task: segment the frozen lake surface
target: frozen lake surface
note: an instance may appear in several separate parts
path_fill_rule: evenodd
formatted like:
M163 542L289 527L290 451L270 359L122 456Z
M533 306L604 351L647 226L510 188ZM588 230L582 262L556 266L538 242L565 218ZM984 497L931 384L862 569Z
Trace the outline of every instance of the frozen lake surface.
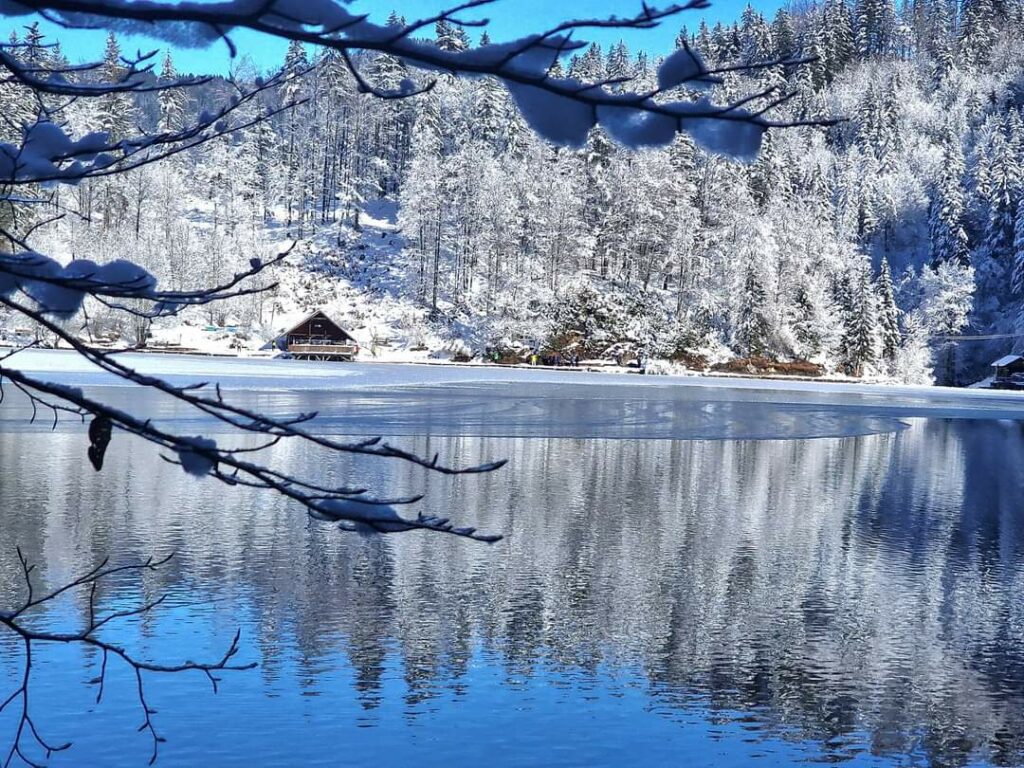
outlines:
M216 381L238 401L281 415L315 409L320 415L316 427L324 433L409 435L413 434L634 439L781 439L860 435L894 431L905 427L907 419L918 417L1016 419L1024 417L1024 396L1017 392L725 378L639 376L569 370L440 365L329 364L289 361L127 354L118 359L143 373L161 375L177 385ZM77 386L123 386L123 382L98 370L75 353L28 350L13 358L10 364L44 378ZM189 416L163 398L137 389L129 396L117 392L116 399L143 412L181 420ZM13 409L6 414L12 430L24 421Z
M283 443L272 450L274 463L338 484L356 479L383 494L427 492L421 507L508 537L492 547L420 533L373 539L339 533L266 494L188 477L140 442L115 434L103 473L87 466L85 429L72 423L28 425L28 408L10 391L0 410L0 611L16 602L18 544L52 584L109 554L117 562L179 552L166 573L112 582L99 601L115 611L166 592L170 602L153 615L105 630L143 656L168 661L217 656L239 627L243 661L258 661L259 669L226 676L216 697L202 677L151 678L148 693L165 737L159 765L170 766L792 766L832 762L853 766L1024 766L1024 562L1022 398L1004 393L431 366L337 365L131 355L124 360L182 382L220 380L230 398L280 414L318 410L320 430L336 434L382 434L405 447L463 465L508 457L508 467L485 477L442 478L399 462L326 457L310 447ZM52 766L142 766L149 756L129 673L116 667L101 705L89 685L99 660L54 647L36 660L32 703L49 736L74 743ZM65 353L28 352L11 361L192 434L221 431L167 399L114 385ZM37 618L50 626L79 626L87 606L82 598L61 602ZM21 646L0 633L0 683L16 685ZM0 716L0 745L14 724Z

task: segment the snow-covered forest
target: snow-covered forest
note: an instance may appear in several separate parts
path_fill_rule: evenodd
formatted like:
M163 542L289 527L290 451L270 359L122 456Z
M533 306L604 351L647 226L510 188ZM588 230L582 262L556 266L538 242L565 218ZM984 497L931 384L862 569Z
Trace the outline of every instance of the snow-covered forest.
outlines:
M48 207L10 205L0 216L59 258L131 259L158 275L173 290L214 283L298 240L285 265L258 278L282 282L276 291L185 311L174 323L240 327L256 347L291 317L321 306L352 328L368 349L385 342L446 353L514 358L532 351L610 358L632 353L698 368L753 358L813 364L807 370L910 382L968 383L982 376L989 360L1015 350L1024 325L1024 6L1020 0L907 0L897 9L884 0L831 1L781 10L770 19L749 7L735 25L682 29L679 36L714 65L746 64L714 87L723 102L778 86L796 94L773 113L778 120L824 118L821 125L773 129L751 164L705 152L683 134L665 150L625 150L598 127L581 150L554 147L531 133L499 81L442 76L436 87L414 98L385 100L363 92L340 58L291 44L282 85L242 108L257 111L293 101L298 105L248 129L153 164L59 190ZM14 82L0 85L0 141L14 141L39 109L56 109L76 134L174 131L231 97L233 87L221 77L191 88L105 95L68 104L39 102ZM594 47L557 66L581 81L630 79L632 91L654 86L659 55L618 46ZM137 343L162 329L91 306L88 332ZM394 58L366 54L361 67L378 87L399 90L406 79L428 80ZM31 26L14 31L23 61L60 62L61 50ZM436 45L454 51L487 43L444 21L436 29ZM111 34L96 79L115 82L123 65L117 39ZM232 77L253 84L268 74L243 58ZM153 78L177 78L171 52ZM1006 335L1006 339L958 340L950 337Z

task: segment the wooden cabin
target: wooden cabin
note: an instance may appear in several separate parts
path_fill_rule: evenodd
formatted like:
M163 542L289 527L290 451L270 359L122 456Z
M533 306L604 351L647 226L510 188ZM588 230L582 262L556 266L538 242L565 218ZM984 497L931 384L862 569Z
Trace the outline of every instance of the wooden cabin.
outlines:
M992 386L996 388L1024 388L1024 381L1017 381L1024 378L1024 356L1018 355L1009 355L993 362L994 377ZM1022 374L1015 378L1014 374Z
M328 361L335 360L352 361L359 352L359 346L354 337L330 318L324 312L317 310L277 338L278 347L292 355L295 359Z

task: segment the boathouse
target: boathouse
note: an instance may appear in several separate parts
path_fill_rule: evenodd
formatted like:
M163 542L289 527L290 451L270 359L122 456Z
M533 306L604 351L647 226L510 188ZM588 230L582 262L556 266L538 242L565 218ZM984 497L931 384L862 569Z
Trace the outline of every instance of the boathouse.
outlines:
M1024 374L1024 356L1018 355L1009 355L993 362L992 367L994 370L994 385L1010 383L1014 374Z
M353 336L330 318L322 311L318 310L305 318L291 329L286 331L276 340L278 348L289 353L296 359L311 360L353 360L359 350L358 344Z

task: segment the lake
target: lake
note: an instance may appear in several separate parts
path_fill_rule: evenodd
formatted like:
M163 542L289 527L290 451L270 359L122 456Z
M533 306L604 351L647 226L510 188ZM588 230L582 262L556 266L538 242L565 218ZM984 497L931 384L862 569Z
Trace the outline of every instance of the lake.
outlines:
M358 482L386 495L427 492L419 507L507 537L494 547L423 532L376 538L343 533L264 493L189 477L138 440L116 433L102 473L87 465L85 429L70 422L29 424L27 406L11 392L0 410L0 610L17 605L21 580L16 545L38 566L40 584L59 584L109 555L116 564L176 552L170 564L155 574L114 578L97 597L103 611L125 610L166 593L168 602L145 616L111 624L102 634L148 659L167 662L218 658L240 628L240 660L260 665L253 671L225 673L217 696L201 674L146 676L147 695L161 736L161 766L667 766L786 766L836 762L851 766L1024 766L1024 430L1020 400L1005 394L691 381L566 373L454 372L414 366L280 366L167 360L146 364L185 378L217 370L231 398L278 413L318 409L325 434L383 433L397 444L462 466L507 457L509 466L488 476L444 477L398 461L335 456L292 442L271 449L274 464L339 484ZM49 647L35 657L30 702L45 735L74 747L51 758L51 766L142 766L151 754L130 671L112 662L104 700L94 703L99 659L74 648ZM185 434L227 433L175 405L41 354L24 365L155 418ZM34 617L40 626L76 629L86 620L87 595L74 595ZM22 645L0 632L0 701L20 680ZM15 719L0 716L0 744L5 755Z

